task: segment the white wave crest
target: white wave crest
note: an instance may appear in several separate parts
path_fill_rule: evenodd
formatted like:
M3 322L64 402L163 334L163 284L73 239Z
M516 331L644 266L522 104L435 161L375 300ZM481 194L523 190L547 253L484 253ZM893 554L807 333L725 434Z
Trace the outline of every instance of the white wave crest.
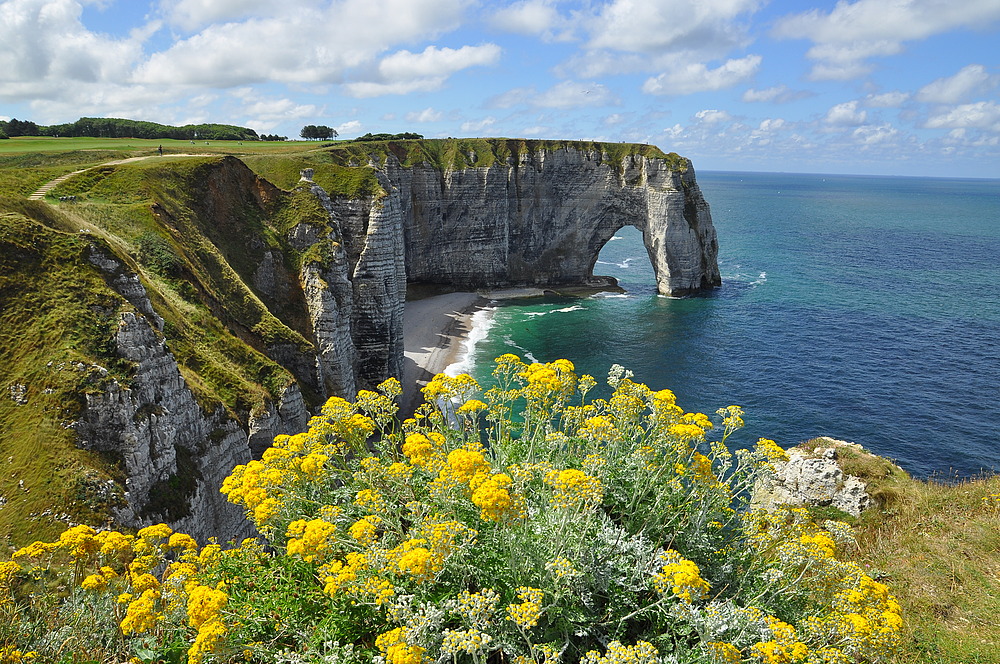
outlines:
M444 373L451 376L472 372L475 364L475 350L478 343L487 338L490 330L494 324L496 307L485 307L478 310L471 316L470 323L471 328L467 336L462 341L462 350L457 360L446 368Z

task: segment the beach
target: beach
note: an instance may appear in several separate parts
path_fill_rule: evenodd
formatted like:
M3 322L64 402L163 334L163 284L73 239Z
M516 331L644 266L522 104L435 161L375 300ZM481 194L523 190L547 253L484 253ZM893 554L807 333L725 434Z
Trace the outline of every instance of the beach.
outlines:
M448 368L463 361L471 350L467 346L474 329L474 318L477 313L502 300L541 296L545 292L537 288L511 288L480 293L472 292L457 292L431 296L406 302L404 313L404 368L402 382L401 414L408 417L422 401L420 389L437 374L447 372Z
M404 367L402 384L403 390L401 410L406 417L422 402L420 388L427 384L436 374L444 372L449 366L460 360L465 350L465 340L472 329L472 315L489 303L488 299L475 292L455 292L406 302L404 316Z

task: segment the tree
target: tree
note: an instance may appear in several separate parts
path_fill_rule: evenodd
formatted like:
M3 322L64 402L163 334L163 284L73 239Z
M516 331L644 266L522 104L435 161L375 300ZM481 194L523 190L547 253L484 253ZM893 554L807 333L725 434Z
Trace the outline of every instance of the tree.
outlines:
M300 132L300 137L309 140L323 140L336 137L338 136L338 132L333 128L323 125L318 126L314 125L305 125Z

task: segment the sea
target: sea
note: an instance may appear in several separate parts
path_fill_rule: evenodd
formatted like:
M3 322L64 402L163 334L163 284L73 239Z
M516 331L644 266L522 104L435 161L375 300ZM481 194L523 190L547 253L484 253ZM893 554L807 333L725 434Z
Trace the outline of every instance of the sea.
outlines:
M626 292L579 297L552 296L495 302L475 316L464 359L450 370L467 371L488 387L493 359L510 351L529 361L571 360L579 371L604 380L612 364L620 364L653 389L671 388L684 410L711 413L732 403L745 409L746 426L730 439L735 447L751 445L762 436L787 447L820 435L854 442L895 461L914 476L947 481L1000 471L1000 180L770 173L699 172L697 178L717 228L722 286L700 296L672 298L659 295L639 230L625 226L601 251L594 273L614 276Z

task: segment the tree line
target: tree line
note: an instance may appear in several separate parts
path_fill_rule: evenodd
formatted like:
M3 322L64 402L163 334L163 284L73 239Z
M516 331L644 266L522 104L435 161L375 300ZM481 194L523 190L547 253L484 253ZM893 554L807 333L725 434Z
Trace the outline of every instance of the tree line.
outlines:
M212 123L208 124L186 125L178 127L150 122L113 118L81 118L72 123L49 125L39 125L34 122L13 118L8 121L0 121L0 140L10 137L31 136L116 138L168 139L217 141L227 140L246 141L287 141L288 137L275 134L258 134L252 129L230 125ZM338 137L338 131L325 125L305 125L300 132L300 137L309 140L325 140ZM422 139L423 135L411 132L393 134L385 133L368 133L353 140L362 142L371 141Z
M25 136L167 139L192 140L226 140L251 141L262 140L253 129L230 125L210 123L206 124L186 125L178 127L151 122L114 118L80 118L76 122L43 126L34 122L13 118L9 121L0 121L0 131L8 137Z

